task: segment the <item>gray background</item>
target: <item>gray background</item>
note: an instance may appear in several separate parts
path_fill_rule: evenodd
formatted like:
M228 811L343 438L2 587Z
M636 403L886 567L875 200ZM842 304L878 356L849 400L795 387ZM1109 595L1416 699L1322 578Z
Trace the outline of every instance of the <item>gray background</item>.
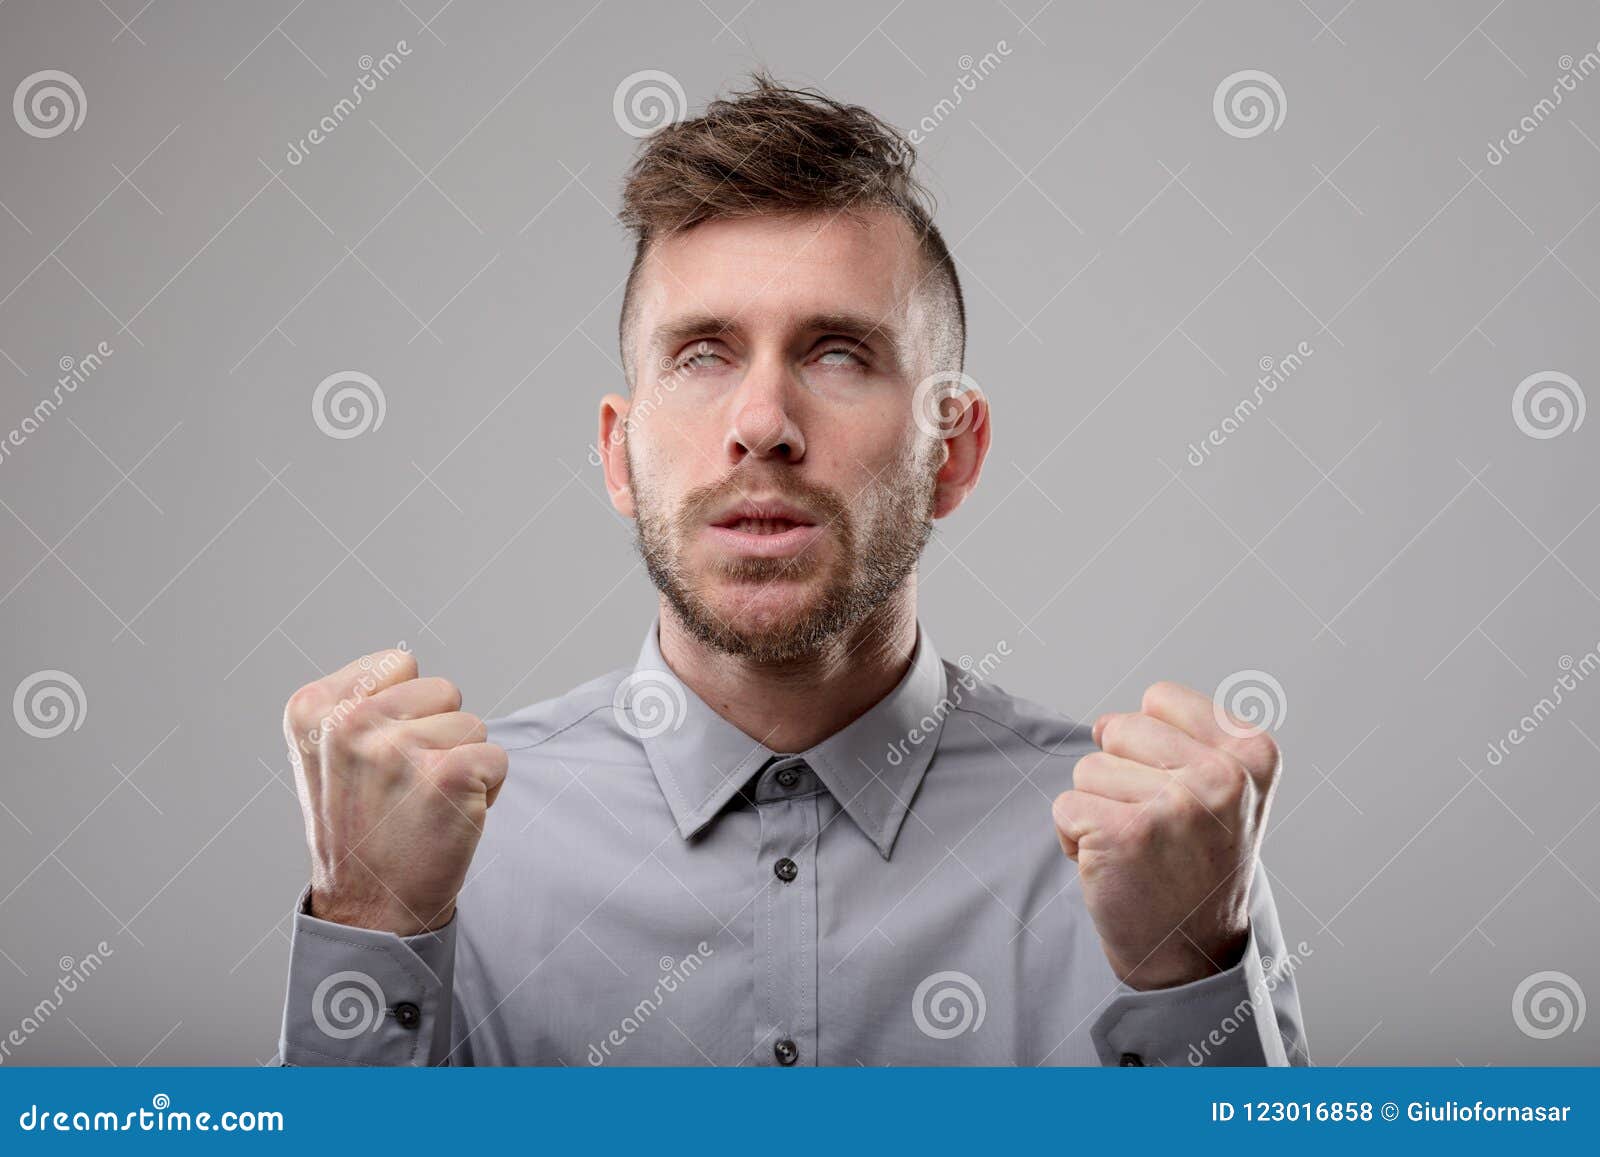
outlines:
M1595 4L1195 3L658 3L208 3L11 0L0 8L0 97L42 68L71 72L87 97L81 127L40 140L0 113L0 437L51 392L60 361L111 344L106 363L0 463L0 698L39 670L67 670L85 690L75 729L42 740L0 715L0 1036L53 990L61 963L107 942L114 954L6 1063L260 1063L275 1047L291 904L307 868L278 716L290 690L355 655L404 640L482 714L506 713L630 660L653 611L652 593L587 456L599 394L620 384L613 334L629 248L610 212L633 144L612 113L616 88L641 69L670 71L695 108L758 62L911 127L931 118L923 153L971 303L969 369L995 404L997 438L982 487L928 548L923 616L947 656L1012 647L995 681L1078 717L1133 705L1146 682L1169 676L1209 690L1237 669L1268 670L1284 687L1287 768L1265 850L1289 939L1310 949L1299 973L1313 1054L1320 1063L1562 1064L1600 1061L1600 1010L1546 1040L1518 1030L1511 1001L1523 978L1551 969L1600 998L1600 678L1585 682L1498 767L1485 754L1600 637L1600 518L1595 518L1598 417L1553 438L1528 437L1512 416L1517 383L1548 370L1600 389L1600 76L1589 77L1498 166L1485 155L1600 38ZM325 436L311 415L317 383L348 369L371 374L386 396L384 423L348 440ZM1281 127L1240 140L1213 119L1213 91L1241 68L1271 72L1287 96ZM1185 454L1252 391L1260 360L1304 341L1316 352L1199 468ZM361 64L405 39L412 53L301 165L286 151L351 91ZM942 113L968 62L989 52L1000 63Z

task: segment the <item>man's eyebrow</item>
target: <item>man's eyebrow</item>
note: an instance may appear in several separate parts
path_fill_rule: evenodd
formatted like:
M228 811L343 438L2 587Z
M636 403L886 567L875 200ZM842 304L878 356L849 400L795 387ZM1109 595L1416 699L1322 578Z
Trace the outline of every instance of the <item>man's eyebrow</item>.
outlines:
M885 345L892 352L898 349L898 333L888 320L851 312L827 312L807 316L800 325L801 332L820 334L835 334L865 344ZM652 334L653 347L657 349L673 349L692 340L741 333L743 328L738 319L710 313L701 313L662 323Z
M805 327L806 331L841 335L864 344L870 343L886 346L891 353L899 348L898 333L887 318L874 318L867 315L848 312L816 314L806 320Z
M736 319L703 312L660 324L652 334L652 346L657 349L673 349L693 339L715 337L740 331Z

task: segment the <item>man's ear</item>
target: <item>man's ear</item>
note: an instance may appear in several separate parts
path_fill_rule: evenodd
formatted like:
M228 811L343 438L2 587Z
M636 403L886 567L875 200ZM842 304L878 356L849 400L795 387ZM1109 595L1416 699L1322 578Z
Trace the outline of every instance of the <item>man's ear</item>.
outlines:
M934 518L944 518L957 509L976 486L991 443L992 426L990 410L981 391L971 389L944 399L943 432L949 432L942 439L943 462L936 475Z
M631 405L628 399L613 393L605 396L600 403L598 451L607 489L614 508L622 515L631 519L637 516L627 452L628 421Z

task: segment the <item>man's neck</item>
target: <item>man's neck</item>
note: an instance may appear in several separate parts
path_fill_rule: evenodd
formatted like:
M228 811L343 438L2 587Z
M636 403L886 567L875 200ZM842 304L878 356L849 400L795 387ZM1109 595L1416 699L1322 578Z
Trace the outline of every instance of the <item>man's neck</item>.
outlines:
M775 752L801 753L849 725L892 691L908 671L917 640L914 582L910 582L854 628L829 643L820 654L801 660L773 665L756 663L711 649L693 637L663 600L658 645L672 671L720 716Z

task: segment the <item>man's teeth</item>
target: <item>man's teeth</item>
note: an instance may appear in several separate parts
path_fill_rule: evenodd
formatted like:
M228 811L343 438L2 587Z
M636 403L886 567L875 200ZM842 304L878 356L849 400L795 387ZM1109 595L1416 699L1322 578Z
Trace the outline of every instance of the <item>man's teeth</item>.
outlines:
M742 518L733 523L731 528L742 533L760 535L769 535L782 533L798 525L787 519Z

